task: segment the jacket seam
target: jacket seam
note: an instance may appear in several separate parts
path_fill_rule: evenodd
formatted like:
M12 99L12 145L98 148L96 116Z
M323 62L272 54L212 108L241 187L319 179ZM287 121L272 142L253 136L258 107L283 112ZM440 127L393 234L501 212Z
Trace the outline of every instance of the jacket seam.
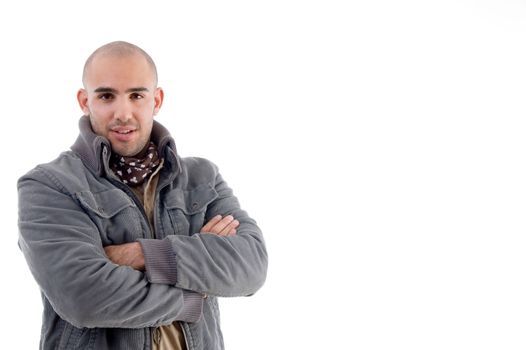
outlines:
M42 167L41 168L40 166L35 168L35 171L39 171L40 172L46 177L56 186L59 191L73 199L74 199L72 195L60 181L58 178L57 178L51 173Z
M154 210L155 214L154 221L154 228L155 226L155 222L156 220L159 224L160 222L160 226L162 237L158 237L157 231L156 233L154 229L154 233L156 239L162 239L167 236L166 233L165 226L162 219L161 218L160 211L162 210L155 210L155 208L159 209L160 203L160 198L159 200L160 193L155 197L154 202Z
M48 171L42 167L38 166L34 170L40 172L46 177L55 185L57 190L58 190L65 195L67 195L70 199L76 203L78 203L78 201L66 188L60 181L58 178ZM89 237L92 242L95 243L100 243L95 239ZM92 249L98 253L97 249L93 247ZM80 204L78 206L82 207ZM91 219L89 220L93 223Z

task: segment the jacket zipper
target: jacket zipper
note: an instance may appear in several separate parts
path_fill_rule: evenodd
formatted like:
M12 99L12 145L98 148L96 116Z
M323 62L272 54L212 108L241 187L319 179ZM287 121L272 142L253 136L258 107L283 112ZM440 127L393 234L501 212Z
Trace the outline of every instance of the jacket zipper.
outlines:
M163 237L158 237L160 236L160 232L158 232L156 222L157 216L158 206L160 199L159 200L160 193L163 188L167 186L167 184L165 184L161 187L160 188L161 180L161 176L160 172L161 172L164 165L164 160L162 160L160 166L151 176L159 176L157 186L154 192L153 213L153 217L152 224L153 228L156 238L160 239L165 237L164 231L163 233L162 231Z
M183 335L185 341L186 347L187 350L191 350L189 346L187 336L185 327L189 327L188 326L186 323L182 322L180 322L181 328Z
M147 232L148 237L143 238L149 238L153 239L153 233L151 230L149 222L143 206L135 194L127 186L123 184L119 181L114 179L109 175L108 178L112 184L119 188L129 195L135 204L139 209L144 219L147 224L146 226L148 231ZM149 337L150 343L150 349L154 348L152 343L154 340L152 334L155 330L155 327L146 327L145 330L145 336ZM155 216L154 218L153 223L155 227ZM155 203L154 206L155 209Z
M152 229L150 226L149 221L147 216L143 205L133 191L131 191L128 187L113 176L109 175L108 178L112 184L119 188L129 195L132 199L141 212L144 219L147 224L148 232L148 238L154 239ZM156 216L159 200L159 196L162 189L168 185L168 182L161 187L157 186L155 193L154 203L153 208L153 218L152 223L154 232L156 232ZM187 327L187 323L180 322L181 328L185 342L186 348L187 350L191 350L188 341L185 327ZM145 331L146 335L150 335L150 346L153 347L151 343L153 341L152 332L155 328L149 327Z
M145 219L147 230L147 236L149 237L143 237L146 238L154 238L150 226L147 216L142 204L134 193L125 185L118 181L111 178L109 178L110 180L114 185L122 190L129 195L142 214L144 221Z
M156 187L153 209L153 222L154 230L158 233L156 229L156 223L157 213L160 199L160 192L170 183L166 183L161 185L158 184L157 189ZM188 327L187 324L181 321L176 321L180 324L184 339L186 347L186 350L192 350L189 345L187 336L187 332L186 327ZM161 238L165 238L165 235L163 231L163 237ZM157 237L160 238L162 237Z
M114 179L111 175L107 177L114 185L127 193L132 199L140 211L147 224L148 230L148 238L154 239L152 230L149 223L145 210L142 204L137 197L134 192L130 190L127 186L119 181L115 177ZM158 208L159 198L160 192L169 184L167 183L160 187L159 185L156 189L155 194L153 209L153 218L152 223L154 232L156 232L156 215ZM191 350L188 343L186 326L187 327L189 326L185 323L180 321L181 328L185 342L186 348L187 350ZM150 335L150 342L154 341L153 340L152 334L153 328L149 327L145 332Z

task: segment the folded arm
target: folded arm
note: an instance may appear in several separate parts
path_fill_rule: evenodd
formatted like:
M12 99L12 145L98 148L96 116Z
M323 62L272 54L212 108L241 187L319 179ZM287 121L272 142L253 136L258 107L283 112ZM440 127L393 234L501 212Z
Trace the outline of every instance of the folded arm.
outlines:
M148 279L153 283L160 283L173 284L180 288L192 290L204 294L218 296L244 296L254 294L262 285L266 277L267 265L267 254L262 234L255 221L247 215L245 211L240 208L238 200L214 166L216 173L214 180L214 187L218 195L206 208L206 218L212 218L218 215L230 215L239 222L235 235L221 235L202 232L190 236L180 235L171 235L162 240L140 239L144 251ZM159 259L163 255L166 259Z
M136 270L143 271L145 270L145 264L144 253L141 244L138 242L132 242L116 245L110 245L104 247L105 252L109 259L116 264L124 266L128 266ZM222 217L221 215L218 215L213 218L202 228L200 232L203 233L215 234L221 236L232 236L236 234L236 229L240 223L231 216Z
M120 266L114 263L107 257L103 248L98 229L73 198L53 177L38 169L20 179L18 186L19 196L19 245L25 256L31 271L44 294L60 317L77 327L107 327L138 328L168 324L176 320L195 322L200 318L202 306L202 295L185 290L172 285L150 284L144 273L125 266Z

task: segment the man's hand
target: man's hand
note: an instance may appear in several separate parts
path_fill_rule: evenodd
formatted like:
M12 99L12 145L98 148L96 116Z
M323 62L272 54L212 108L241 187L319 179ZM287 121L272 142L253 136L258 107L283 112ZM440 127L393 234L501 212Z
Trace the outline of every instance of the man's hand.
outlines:
M144 254L143 256L142 246L137 242L133 242L117 245L111 245L104 247L105 252L107 256L113 263L125 266L129 266L136 270L144 271L145 267ZM221 236L232 236L236 234L236 229L239 225L239 222L230 215L223 217L221 215L217 215L203 226L200 232L201 233L215 234Z
M136 270L144 271L145 267L144 257L142 247L137 241L132 243L128 243L117 245L112 245L104 247L107 256L114 264L129 266Z
M215 234L221 236L232 236L236 234L236 229L239 225L239 221L235 220L232 215L225 216L224 219L221 215L217 215L204 225L200 231L200 233L206 233Z

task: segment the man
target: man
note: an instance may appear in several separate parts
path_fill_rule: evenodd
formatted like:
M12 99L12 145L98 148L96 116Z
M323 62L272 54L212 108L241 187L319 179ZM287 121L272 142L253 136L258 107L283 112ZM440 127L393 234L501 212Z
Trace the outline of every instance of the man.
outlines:
M83 76L84 88L79 90L77 98L84 115L80 120L80 133L72 148L50 163L38 166L19 180L19 245L41 290L44 309L40 349L224 349L219 322L217 297L247 296L257 292L266 278L267 255L261 231L240 205L214 164L202 158L179 158L173 140L166 129L154 119L163 103L163 90L157 86L156 67L149 55L137 46L124 42L112 42L97 49L86 61Z

